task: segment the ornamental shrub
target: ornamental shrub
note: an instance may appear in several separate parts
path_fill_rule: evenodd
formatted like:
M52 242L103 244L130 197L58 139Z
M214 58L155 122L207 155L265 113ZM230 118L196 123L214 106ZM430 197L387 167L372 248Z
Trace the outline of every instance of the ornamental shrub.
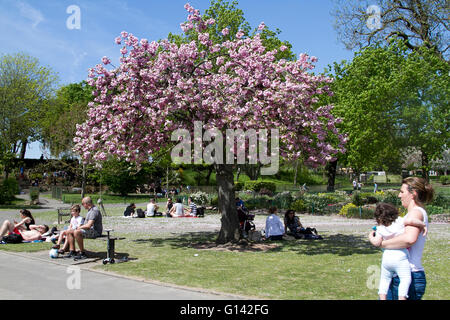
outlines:
M357 207L349 207L346 216L349 218L354 218L369 219L373 219L374 217L374 212L375 210L370 208L364 207L363 208Z
M9 178L4 180L2 184L0 186L0 204L4 204L9 203L15 198L15 195L19 193L19 186L17 180L14 178Z
M271 191L273 194L276 190L276 184L272 182L262 181L246 181L244 186L245 188L245 190L251 190L256 192L260 192L262 189L266 189Z
M307 211L307 207L302 199L297 199L291 204L290 208L297 212L302 212Z
M289 191L285 191L285 192L278 193L274 198L274 202L278 208L279 207L285 209L290 208L292 203L294 200L290 192Z
M207 193L200 191L198 191L194 193L189 196L192 197L193 201L196 205L200 205L207 204L208 202L208 197Z
M347 217L348 215L348 210L351 208L357 208L357 206L352 203L347 203L349 204L344 205L339 212L339 215Z

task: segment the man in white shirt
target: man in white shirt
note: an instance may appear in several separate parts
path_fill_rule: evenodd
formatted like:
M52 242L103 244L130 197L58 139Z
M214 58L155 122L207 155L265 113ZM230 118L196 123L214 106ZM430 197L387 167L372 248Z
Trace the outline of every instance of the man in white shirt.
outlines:
M269 210L270 215L268 216L266 220L265 235L266 239L273 240L282 240L282 238L285 232L285 228L282 221L281 220L277 215L277 208L275 207L270 207Z
M155 199L152 198L147 206L146 216L149 217L154 217L156 214L158 207L155 202Z

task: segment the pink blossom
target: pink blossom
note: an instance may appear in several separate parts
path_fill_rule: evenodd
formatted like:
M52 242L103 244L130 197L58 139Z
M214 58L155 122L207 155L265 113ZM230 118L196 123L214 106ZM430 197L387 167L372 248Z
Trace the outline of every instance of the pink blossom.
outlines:
M261 22L259 26L258 25L258 30L261 31L266 27L266 26L264 22Z
M209 34L202 31L215 21L204 19L196 9L186 3L185 8L189 13L188 22L181 24L184 31L194 29L199 31L198 41L177 45L166 40L148 42L145 38L140 40L125 31L114 41L118 44L126 43L120 50L121 55L119 67L111 72L103 66L110 63L107 57L102 58L102 63L89 70L87 82L94 87L94 101L88 104L88 120L77 128L74 151L83 157L83 161L103 161L111 156L139 163L148 161L148 155L168 145L173 129L182 128L192 132L194 120L202 120L208 127L239 129L279 128L280 134L280 155L292 158L304 157L313 166L335 158L338 152L343 151L347 137L339 133L336 125L342 120L333 116L333 106L317 106L319 96L332 94L328 84L333 80L322 76L315 76L309 73L317 59L302 53L296 61L276 60L277 50L267 51L258 34L244 39L244 32L238 31L235 39L210 46ZM229 35L230 29L226 28L221 31L224 36ZM182 117L169 117L174 114L187 115ZM287 46L280 46L280 51L286 50ZM259 27L260 31L264 29L262 22Z

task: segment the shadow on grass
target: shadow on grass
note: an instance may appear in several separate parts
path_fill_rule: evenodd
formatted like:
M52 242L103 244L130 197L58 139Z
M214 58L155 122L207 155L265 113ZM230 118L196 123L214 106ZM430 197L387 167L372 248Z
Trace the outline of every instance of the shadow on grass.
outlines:
M330 235L323 236L323 240L313 240L277 241L275 242L281 245L270 251L274 252L287 250L296 252L299 254L309 255L332 254L343 256L348 256L356 254L376 254L380 252L378 248L373 247L368 241L367 237L347 234L332 234Z
M367 238L363 236L344 234L334 234L323 236L323 240L291 240L273 241L251 242L242 241L236 244L224 244L220 245L215 243L217 236L217 232L191 232L187 233L179 234L173 237L163 238L136 239L131 241L138 244L145 244L154 247L160 247L169 246L173 248L184 249L190 248L210 250L221 250L247 252L265 252L269 253L278 252L294 252L299 254L310 255L333 254L341 256L346 256L362 254L376 254L380 252L378 248L373 247L369 242Z

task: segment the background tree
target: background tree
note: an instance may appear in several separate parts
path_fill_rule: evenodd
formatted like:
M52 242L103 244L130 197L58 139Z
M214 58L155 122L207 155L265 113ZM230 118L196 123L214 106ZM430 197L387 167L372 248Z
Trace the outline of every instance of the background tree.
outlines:
M57 81L57 77L50 68L46 67L40 65L38 59L25 54L19 53L12 55L4 55L0 57L0 139L2 142L2 157L6 154L15 155L19 153L21 159L25 158L26 147L28 143L36 140L39 136L39 126L42 119L41 107L47 104L54 93Z
M51 153L57 157L62 154L71 155L74 144L73 140L76 132L76 125L86 121L86 112L88 108L88 103L93 100L92 92L93 88L84 81L83 82L70 84L63 86L57 90L56 95L42 110L44 114L41 124L41 140L45 146L49 148Z
M389 46L375 45L367 47L357 53L351 63L334 64L335 81L332 85L335 96L331 99L336 105L335 114L345 120L340 125L342 132L348 133L347 153L340 158L343 164L351 166L356 173L377 168L392 172L399 172L401 168L401 150L407 147L414 147L422 152L422 170L424 177L428 178L429 160L440 157L449 139L448 121L449 117L448 102L448 77L449 71L448 64L435 55L432 49L425 48L411 52L402 41L391 41Z
M343 165L351 167L356 174L378 167L382 167L387 158L400 158L396 142L395 121L398 121L392 117L395 108L398 91L395 74L400 68L402 57L391 51L381 46L373 46L357 52L351 62L335 63L333 68L335 80L331 85L334 95L330 101L336 105L332 112L343 120L339 125L341 132L347 134L346 153L338 158Z
M398 114L394 116L398 118L397 125L401 147L414 147L421 152L422 174L424 178L429 179L428 173L431 169L431 160L441 158L450 141L450 132L449 128L450 114L449 104L450 90L449 64L441 60L434 54L434 50L424 47L406 55L407 48L399 46L405 55L401 68L401 72L396 73L397 84L401 86L403 95L398 95L397 109Z
M430 49L443 60L448 58L449 38L449 20L450 8L447 0L369 0L358 1L335 0L336 4L333 13L336 19L335 27L338 32L339 38L348 48L362 47L376 43L396 38L401 38L410 50L415 51L423 47ZM377 9L370 6L377 5Z
M336 134L338 130L333 129L337 120L331 114L332 106L318 106L317 95L330 93L327 87L329 79L308 73L316 59L303 54L295 61L275 60L275 54L288 48L281 46L278 50L266 51L258 33L253 37L245 37L241 31L237 33L234 40L213 44L206 29L216 21L202 18L199 11L186 4L189 24L182 26L186 33L195 28L199 34L196 41L178 44L164 40L150 43L145 39L139 40L131 34L124 32L115 40L119 45L123 41L121 65L111 71L100 65L90 71L88 84L96 87L97 94L94 102L89 104L88 121L78 127L75 150L86 161L106 161L110 155L132 162L144 162L148 160L148 155L173 144L171 140L172 133L179 128L194 133L194 121L203 121L203 130L215 128L224 137L227 129L257 130L263 129L279 129L280 151L282 156L298 157L303 154L309 164L326 164L342 147L343 141L334 146L330 144L329 132ZM240 236L234 197L233 165L215 161L215 167L222 226L217 241L221 243L238 240ZM109 59L103 58L104 65L109 65ZM263 30L264 26L260 25L259 30Z
M138 169L136 166L125 161L121 161L114 159L103 162L101 170L95 170L95 177L97 181L103 185L107 185L109 190L114 193L119 194L122 196L126 196L130 193L136 192L136 187L141 184L147 183L150 175L147 164Z

